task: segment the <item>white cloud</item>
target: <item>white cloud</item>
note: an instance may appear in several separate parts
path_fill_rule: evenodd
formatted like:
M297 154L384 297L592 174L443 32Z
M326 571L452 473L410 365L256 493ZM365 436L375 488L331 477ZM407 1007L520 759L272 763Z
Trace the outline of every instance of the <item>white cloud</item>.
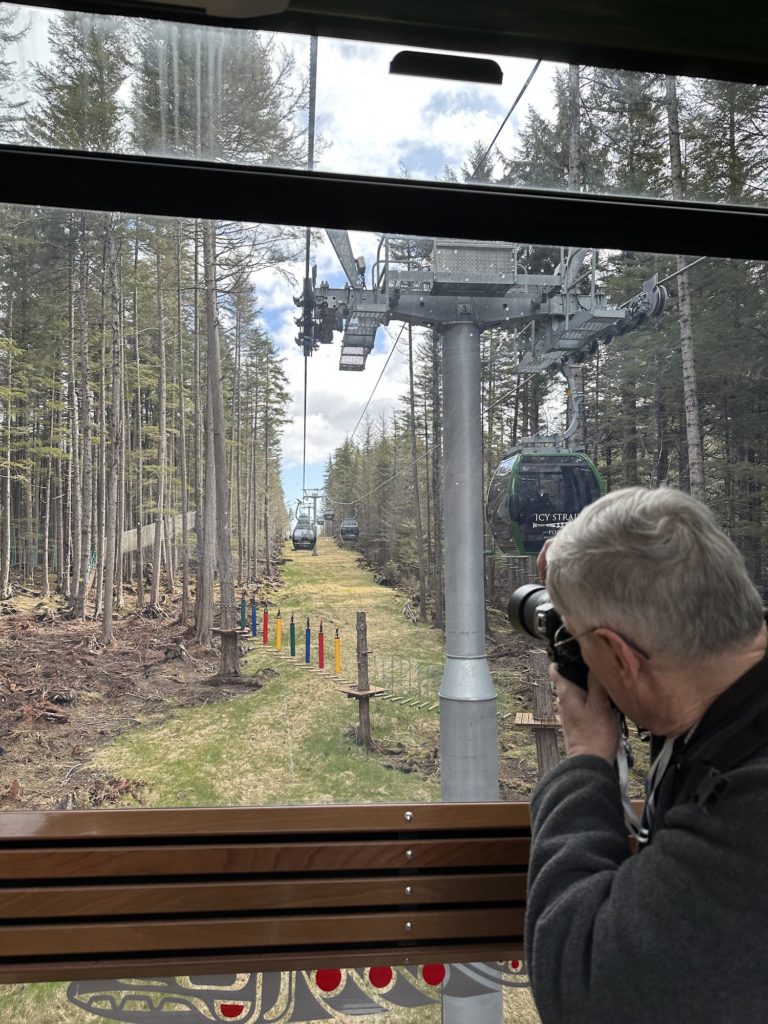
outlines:
M505 77L502 88L389 75L389 62L401 47L323 39L319 40L316 129L322 144L316 163L317 170L399 177L401 159L415 178L441 176L444 164L459 168L477 139L490 142L533 65L533 61L498 57ZM328 456L354 430L400 328L392 322L388 334L381 328L364 373L339 372L340 337L330 346L323 346L308 361L307 486L320 486ZM295 343L297 310L292 297L300 292L275 273L261 273L255 280L262 307L285 364L291 391L291 422L283 437L284 477L288 497L300 489L303 447L304 359ZM407 387L407 354L395 352L366 412L373 421L389 416ZM551 107L551 79L554 66L543 64L535 76L522 103L503 130L498 143L508 153L530 106L543 111ZM318 281L328 280L332 287L343 287L346 280L324 232L312 248L312 261L316 264ZM369 269L374 263L379 238L369 233L351 232L353 254L364 256ZM301 37L287 37L282 41L294 51L299 67L308 68L309 40ZM299 262L292 268L297 281L303 277L304 266Z

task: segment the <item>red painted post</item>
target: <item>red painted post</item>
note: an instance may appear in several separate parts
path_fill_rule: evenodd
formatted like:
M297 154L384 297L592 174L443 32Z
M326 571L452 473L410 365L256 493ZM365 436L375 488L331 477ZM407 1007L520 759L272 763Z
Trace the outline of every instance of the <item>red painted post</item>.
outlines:
M263 614L262 641L264 645L268 644L268 632L269 614L267 606L265 604Z
M319 669L324 669L324 642L323 625L321 620L319 628L318 639L318 665Z

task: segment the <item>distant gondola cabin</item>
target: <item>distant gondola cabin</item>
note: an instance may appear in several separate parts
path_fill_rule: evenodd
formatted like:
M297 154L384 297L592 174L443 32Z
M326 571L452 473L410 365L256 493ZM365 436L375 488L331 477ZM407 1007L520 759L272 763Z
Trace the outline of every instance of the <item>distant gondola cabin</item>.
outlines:
M340 538L344 542L356 542L359 538L359 526L356 519L346 519L342 521L339 531Z
M304 549L308 550L313 548L316 542L317 536L316 528L312 523L308 515L300 515L292 534L292 541L294 550Z
M503 460L497 469L490 484L486 506L486 516L496 544L506 554L537 555L546 541L605 491L604 484L594 464L584 452L550 449L532 449L513 453Z

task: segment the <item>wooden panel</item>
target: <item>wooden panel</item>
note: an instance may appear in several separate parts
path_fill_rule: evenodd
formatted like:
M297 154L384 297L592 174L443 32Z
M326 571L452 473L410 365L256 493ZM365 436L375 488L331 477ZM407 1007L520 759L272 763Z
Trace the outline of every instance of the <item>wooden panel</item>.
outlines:
M387 963L393 966L434 962L453 963L467 963L479 961L501 961L524 956L523 940L521 935L496 940L434 944L420 947L402 943L391 945L370 944L357 949L332 951L320 949L305 952L265 950L258 953L174 955L152 957L125 956L110 958L75 958L64 963L20 963L12 965L0 965L0 983L21 983L46 981L93 980L100 979L170 977L200 974L227 974L260 971L314 970L323 967L362 967Z
M416 832L420 829L524 831L529 830L529 809L526 803L497 802L491 803L386 804L239 808L191 808L65 811L4 811L0 816L0 841L40 841L158 837L294 834L310 831L360 834L367 832Z
M0 919L21 919L152 914L298 909L312 907L380 906L398 904L451 903L494 903L524 900L526 892L526 874L488 873L476 875L454 874L436 876L402 875L395 879L382 877L311 880L301 879L261 881L140 884L23 888L0 890Z
M157 847L66 847L58 849L8 849L0 851L0 877L10 880L31 879L126 877L161 875L251 874L332 871L359 871L425 868L455 868L479 866L522 866L527 864L529 843L526 838L495 839L447 839L392 842L338 842L275 844L219 844L187 846L174 844Z
M0 927L0 958L132 953L146 950L160 953L181 950L191 953L220 949L256 951L260 949L291 946L306 950L311 947L350 946L363 942L410 942L485 939L520 935L523 925L523 908L484 909L480 910L458 910L337 915L188 919L109 923L47 924Z

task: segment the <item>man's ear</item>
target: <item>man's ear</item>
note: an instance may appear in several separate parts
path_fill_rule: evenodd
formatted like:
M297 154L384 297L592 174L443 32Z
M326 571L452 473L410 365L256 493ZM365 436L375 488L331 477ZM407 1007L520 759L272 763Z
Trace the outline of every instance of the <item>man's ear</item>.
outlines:
M641 655L617 633L609 628L602 627L594 630L594 635L610 649L611 654L615 661L616 669L621 672L626 682L635 683L642 669L643 659Z

